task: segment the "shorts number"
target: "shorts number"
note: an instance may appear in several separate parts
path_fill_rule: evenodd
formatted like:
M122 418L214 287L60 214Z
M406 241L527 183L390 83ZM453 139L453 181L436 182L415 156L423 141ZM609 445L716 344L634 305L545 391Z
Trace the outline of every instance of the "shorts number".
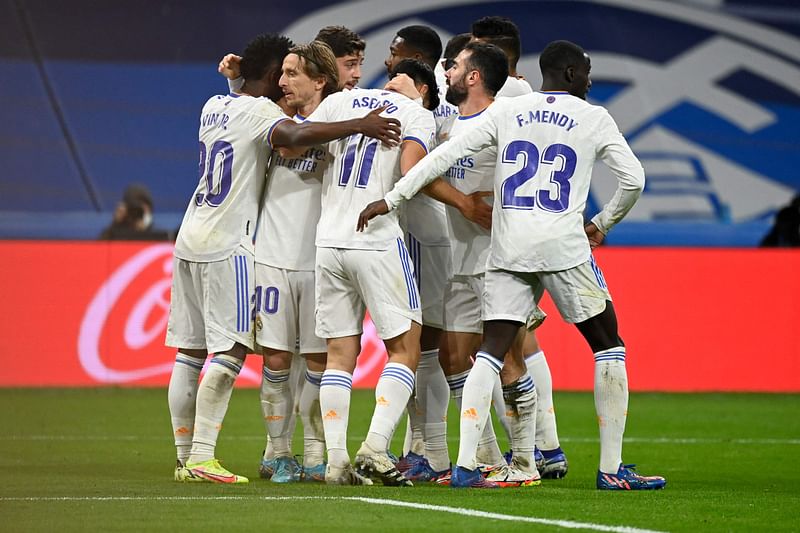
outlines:
M338 186L342 187L346 187L350 180L352 174L355 166L357 177L354 187L361 188L366 188L369 180L371 170L379 141L375 139L370 139L365 143L361 141L365 140L363 135L360 134L356 135L352 135L348 138L348 142L339 178ZM358 165L355 164L358 155Z
M260 312L262 309L265 314L274 314L278 311L279 303L279 291L277 287L265 287L257 286L255 289L255 309Z
M233 159L233 146L225 141L219 140L214 142L207 157L207 146L200 141L199 173L201 180L205 178L207 194L198 193L195 198L195 203L199 206L204 203L211 207L217 207L222 204L231 190ZM215 176L219 180L215 186ZM221 162L217 164L219 157Z
M563 144L554 144L547 147L541 156L538 148L527 140L517 140L509 143L503 151L502 163L516 164L522 156L522 168L503 181L501 188L503 209L516 209L529 210L537 206L541 209L549 212L558 213L568 209L571 185L569 181L574 174L577 162L577 155L571 147ZM557 162L561 162L558 169L551 170L547 186L539 188L533 196L516 195L517 189L535 176L541 165L549 167L555 167Z

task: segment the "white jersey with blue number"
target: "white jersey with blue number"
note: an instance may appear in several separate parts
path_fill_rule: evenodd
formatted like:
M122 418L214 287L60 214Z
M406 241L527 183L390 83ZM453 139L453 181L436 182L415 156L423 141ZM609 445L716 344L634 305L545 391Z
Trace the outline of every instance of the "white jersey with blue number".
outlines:
M273 154L269 170L264 201L261 210L256 237L255 259L257 263L295 271L314 271L316 250L315 241L316 230L321 211L322 176L333 160L325 145L309 148L300 156L287 159L277 153ZM303 117L295 115L294 120L302 123Z
M614 121L605 109L565 93L537 93L511 98L500 98L482 114L468 132L451 138L414 167L385 198L389 206L396 206L453 164L456 160L497 145L491 248L487 267L524 272L559 271L574 267L590 259L590 248L583 226L583 213L589 191L592 170L595 160L601 159L617 178L619 185L613 198L592 221L605 232L622 219L638 198L644 186L644 171Z
M219 261L228 258L241 244L252 252L254 248L252 241L268 162L272 151L270 137L275 124L288 119L275 103L266 98L257 98L247 95L217 95L208 100L202 111L199 132L199 170L200 178L183 219L176 241L174 256L188 261L199 262Z
M446 206L448 228L451 241L452 265L454 275L473 275L485 272L491 237L490 231L468 220L454 207ZM458 159L446 172L444 177L454 188L467 195L479 191L493 191L496 159L496 149L491 146L477 153ZM457 116L447 134L453 137L468 131L482 113L468 116ZM491 205L492 200L490 195L485 200Z
M355 230L359 214L369 202L382 199L400 177L400 147L389 148L378 141L359 134L328 143L328 148L335 161L325 172L322 189L322 211L317 231L316 246L322 247L353 249L384 250L396 245L396 240L403 237L396 210L371 222L362 233ZM389 105L381 115L398 119L401 124L401 140L419 143L428 152L434 137L434 121L432 113L403 95L376 89L355 89L328 96L308 119L313 121L328 122L360 118L376 108Z

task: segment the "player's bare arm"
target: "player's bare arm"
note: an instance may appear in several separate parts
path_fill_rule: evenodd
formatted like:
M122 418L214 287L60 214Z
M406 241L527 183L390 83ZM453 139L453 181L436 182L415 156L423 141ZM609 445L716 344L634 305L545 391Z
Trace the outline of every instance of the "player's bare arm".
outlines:
M483 200L484 197L491 196L493 193L489 191L477 191L471 194L467 195L451 186L441 178L438 178L422 189L425 194L445 204L456 208L464 217L486 229L491 229L492 213L492 207Z
M387 214L389 211L389 206L385 200L381 199L370 203L359 215L356 231L360 232L368 227L368 221L377 216Z
M299 124L289 120L285 120L277 125L272 132L272 143L274 147L287 146L310 146L349 136L353 134L360 134L377 139L387 146L396 146L400 140L400 123L397 119L383 117L379 114L387 108L383 106L372 111L362 118L330 123L316 123L307 121Z
M402 143L401 149L400 166L402 176L404 175L425 156L425 149L415 141L408 140ZM390 208L385 200L379 200L369 204L359 215L356 230L359 232L363 231L368 225L368 221L376 216L388 213Z
M414 83L414 81L411 77L404 73L398 74L388 81L384 88L389 91L396 92L405 96L413 100L417 100L422 98Z

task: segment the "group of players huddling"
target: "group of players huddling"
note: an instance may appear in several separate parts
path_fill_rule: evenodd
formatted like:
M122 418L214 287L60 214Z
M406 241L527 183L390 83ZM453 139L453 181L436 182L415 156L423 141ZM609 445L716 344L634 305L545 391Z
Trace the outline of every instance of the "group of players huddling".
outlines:
M390 80L384 89L358 88L366 44L359 35L339 25L323 28L312 43L297 45L280 35L261 35L250 42L241 57L229 54L220 62L220 72L228 78L231 93L212 97L201 110L199 180L176 241L167 345L178 349L169 387L169 405L177 453L176 481L248 482L248 478L227 471L215 457L215 447L235 381L248 352L263 355L261 403L268 439L258 473L274 482L318 481L333 484L411 486L413 482L435 482L457 488L528 487L565 476L569 467L557 435L550 372L534 333L545 317L537 304L546 289L565 321L574 323L594 353L596 406L600 435L600 462L595 486L604 490L663 489L665 478L643 476L621 461L628 397L625 351L605 278L590 253L635 204L644 186L644 171L607 111L584 101L591 85L589 56L575 43L554 40L539 54L543 85L537 92L515 71L521 48L518 27L505 17L484 17L447 43L443 57L440 37L429 27L417 25L400 28L390 45L386 65ZM367 310L389 355L375 390L375 406L368 433L352 462L347 450L347 429L353 376ZM583 218L593 164L600 158L618 178L617 192L600 213L585 225ZM460 411L460 437L457 464L451 465L446 436L447 409L451 397ZM388 449L393 435L405 412L409 419L403 454L398 461ZM301 465L290 450L296 412L303 423L304 444ZM504 456L498 445L490 414L492 404L512 447Z

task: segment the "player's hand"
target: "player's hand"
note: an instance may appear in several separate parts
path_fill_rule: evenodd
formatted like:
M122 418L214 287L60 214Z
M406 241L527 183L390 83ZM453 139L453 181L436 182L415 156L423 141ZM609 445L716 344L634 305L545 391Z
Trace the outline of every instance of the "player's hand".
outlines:
M400 73L391 79L384 87L387 90L399 93L413 100L421 98L421 95L416 88L413 79L404 73Z
M461 210L462 215L469 220L488 230L491 230L492 218L492 206L486 203L483 199L488 196L492 196L494 192L488 191L477 191L467 195L467 201Z
M277 148L278 154L285 159L293 159L298 158L304 154L308 149L308 147L288 147L282 146Z
M359 215L356 231L360 232L368 226L368 221L379 215L383 215L389 212L389 207L385 200L378 200L367 205L367 206Z
M240 64L243 57L230 53L222 58L218 66L218 72L230 80L233 80L240 77Z
M400 123L397 119L384 117L379 115L389 106L382 106L372 111L360 120L361 124L361 133L368 137L376 138L389 147L397 146L400 141Z
M604 240L605 235L595 224L590 222L589 224L585 225L584 229L586 234L589 241L590 247L593 250L602 244Z

